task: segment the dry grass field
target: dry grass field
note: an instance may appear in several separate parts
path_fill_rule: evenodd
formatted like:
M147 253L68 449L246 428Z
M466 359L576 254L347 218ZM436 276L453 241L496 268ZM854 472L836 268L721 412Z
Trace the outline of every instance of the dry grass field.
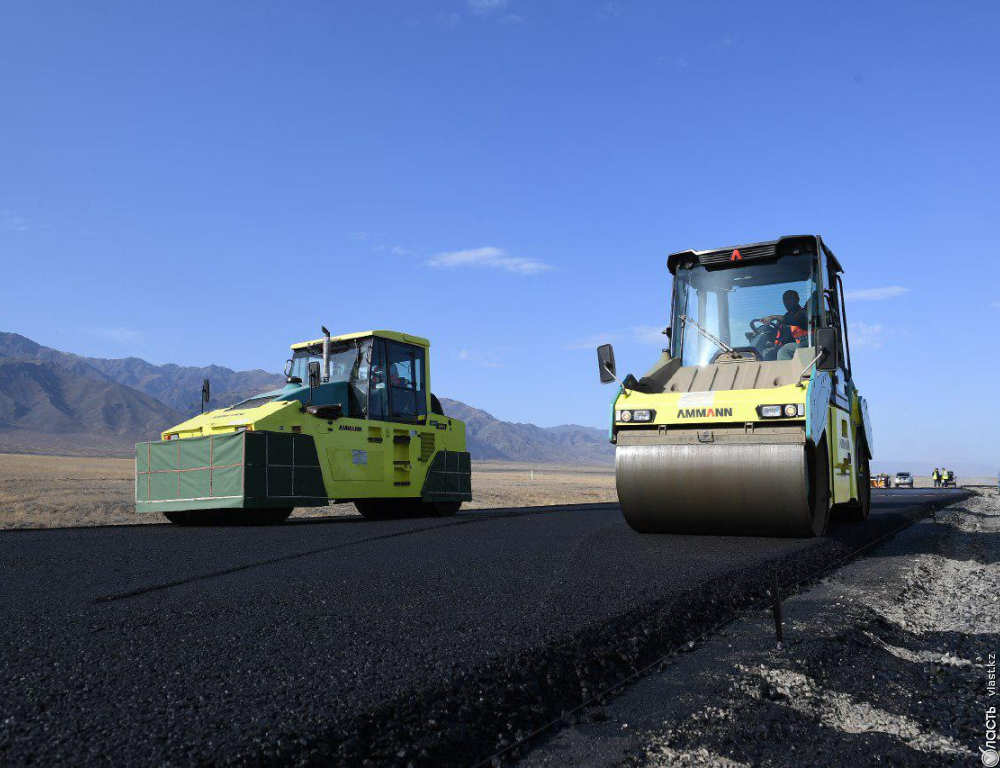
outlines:
M58 458L34 455L0 454L0 529L61 527L162 522L158 515L138 517L134 509L133 462L129 459L103 458ZM473 462L473 501L466 509L475 509L616 501L613 467L570 467L492 462ZM335 505L328 507L296 510L294 517L318 517L334 515L356 514L352 505Z

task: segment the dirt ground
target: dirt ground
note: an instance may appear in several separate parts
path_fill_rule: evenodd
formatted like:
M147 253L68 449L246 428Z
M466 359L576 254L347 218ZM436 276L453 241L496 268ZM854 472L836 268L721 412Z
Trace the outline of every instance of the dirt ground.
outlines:
M1000 600L1000 502L994 485L915 524L858 561L838 570L811 588L783 602L785 643L776 647L773 614L767 610L746 614L700 645L693 645L611 701L587 714L580 725L565 729L522 762L532 766L617 764L651 766L738 765L996 765L996 657L1000 647L1000 632L996 622Z
M58 458L32 455L0 454L0 529L61 527L162 522L159 515L139 516L134 511L134 462L129 459L97 458ZM613 466L590 466L572 467L494 462L473 462L473 502L466 505L466 509L487 509L505 507L616 501ZM314 517L356 514L353 505L347 504L297 510L292 517Z

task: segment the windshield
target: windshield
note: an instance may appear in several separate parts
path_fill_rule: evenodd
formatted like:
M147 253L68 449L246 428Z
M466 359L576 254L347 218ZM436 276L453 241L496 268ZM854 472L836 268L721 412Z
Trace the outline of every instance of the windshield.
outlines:
M335 343L331 344L329 382L356 382L360 380L367 382L371 339L363 339L361 343L361 351L360 356L358 344L354 341L343 343ZM317 361L322 365L322 347L318 346L313 348L296 350L293 354L290 375L301 379L303 383L308 382L308 362Z
M814 270L815 259L810 255L789 255L773 261L752 263L737 267L724 266L710 268L691 263L678 265L674 281L671 356L680 358L683 366L699 366L711 363L724 349L708 337L713 335L724 344L760 361L791 359L797 349L811 345L814 330L818 322L819 302ZM699 332L696 324L708 333Z

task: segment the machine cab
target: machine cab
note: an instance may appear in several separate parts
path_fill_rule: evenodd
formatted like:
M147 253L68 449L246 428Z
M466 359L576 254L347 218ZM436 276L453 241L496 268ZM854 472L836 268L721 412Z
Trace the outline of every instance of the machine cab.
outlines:
M375 331L365 334L353 334L292 345L293 355L286 366L287 389L293 387L297 390L294 396L298 400L311 389L311 405L319 406L339 404L344 408L344 416L367 420L417 423L426 420L430 399L427 366L428 340L406 334L384 331ZM320 369L319 385L302 392L303 384L309 382L309 364Z

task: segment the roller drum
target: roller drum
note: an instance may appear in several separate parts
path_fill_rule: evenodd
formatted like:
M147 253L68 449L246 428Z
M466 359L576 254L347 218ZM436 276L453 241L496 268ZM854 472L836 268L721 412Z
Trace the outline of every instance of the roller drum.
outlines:
M715 443L711 444L668 444L618 445L616 452L616 481L619 500L625 519L634 530L646 533L695 533L719 535L734 534L769 536L809 537L822 534L826 526L828 500L826 483L810 492L810 476L823 477L815 468L815 457L810 457L803 443Z

